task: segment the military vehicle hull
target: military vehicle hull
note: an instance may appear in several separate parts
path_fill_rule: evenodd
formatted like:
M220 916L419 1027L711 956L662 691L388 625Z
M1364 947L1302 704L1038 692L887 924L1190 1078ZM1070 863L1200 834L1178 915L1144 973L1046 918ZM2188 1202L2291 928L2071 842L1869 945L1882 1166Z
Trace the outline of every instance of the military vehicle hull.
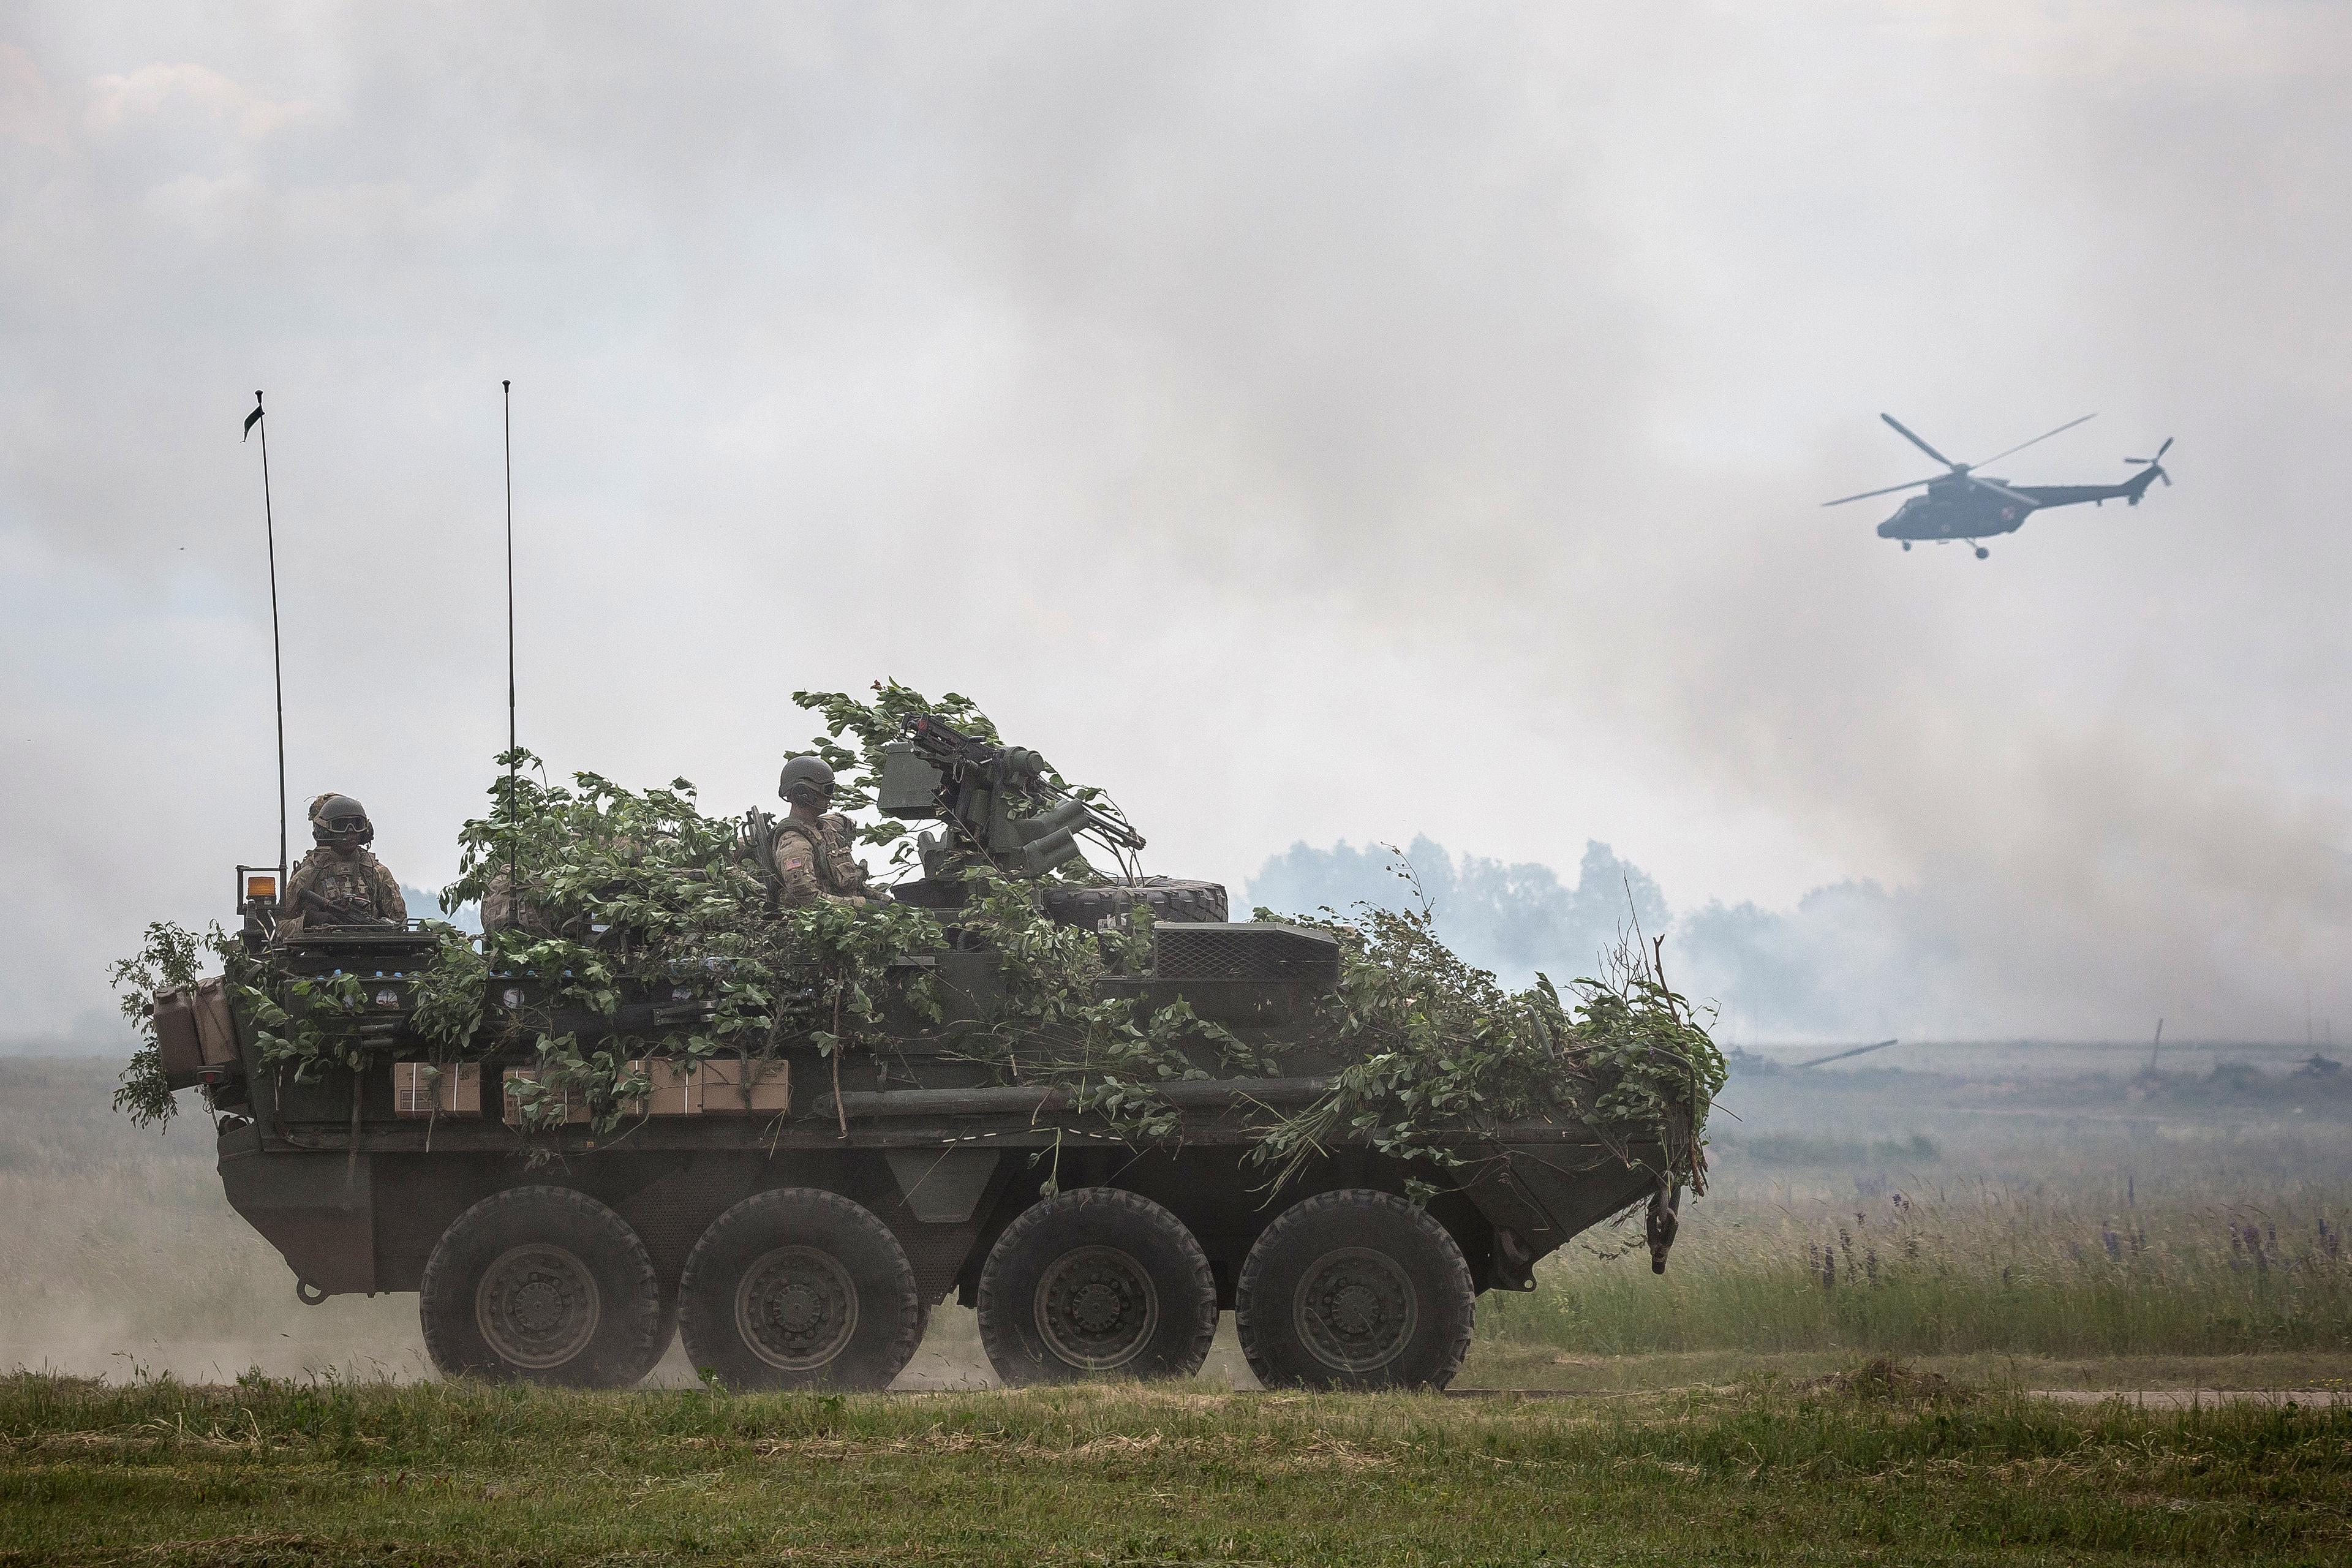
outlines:
M1268 1383L1343 1387L1443 1384L1460 1363L1477 1293L1531 1287L1533 1263L1579 1233L1661 1192L1662 1150L1605 1147L1581 1125L1529 1123L1462 1131L1460 1182L1414 1205L1404 1163L1368 1147L1334 1144L1278 1184L1254 1154L1270 1116L1311 1104L1343 1064L1293 1047L1281 1078L1189 1079L1158 1089L1181 1130L1137 1149L1060 1086L1012 1083L958 1046L961 1029L990 1009L994 960L982 952L908 962L935 970L954 1004L943 1024L902 1023L881 1046L830 1056L788 1040L772 1067L660 1068L654 1089L605 1131L581 1121L528 1131L509 1123L533 1069L526 1052L423 1072L404 1026L423 939L349 935L284 942L278 952L299 969L358 975L375 1012L373 1052L361 1068L326 1068L310 1082L263 1066L249 1020L235 1019L234 1061L189 1066L223 1112L218 1166L229 1203L284 1255L305 1297L419 1291L428 1345L444 1373L569 1384L626 1384L648 1371L681 1328L696 1363L731 1386L880 1386L911 1356L932 1305L951 1296L978 1309L990 1357L1008 1381L1190 1374L1221 1311L1234 1311L1254 1366ZM1148 997L1181 996L1245 1037L1292 1037L1330 970L1319 934L1278 926L1214 924L1170 935L1155 973L1118 983ZM490 1009L541 1006L548 989L538 976L503 973L490 978ZM653 1016L661 999L635 998L614 1019L558 1019L588 1041Z

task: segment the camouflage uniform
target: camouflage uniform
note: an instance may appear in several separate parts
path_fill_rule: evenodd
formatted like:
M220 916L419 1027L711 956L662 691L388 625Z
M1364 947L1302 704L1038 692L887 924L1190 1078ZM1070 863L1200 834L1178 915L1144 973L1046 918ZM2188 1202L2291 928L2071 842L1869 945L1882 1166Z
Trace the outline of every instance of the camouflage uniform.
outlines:
M408 913L396 878L368 850L362 847L341 848L323 846L310 851L290 873L281 907L287 911L278 927L289 935L322 928L382 921L405 921ZM303 897L306 892L331 908L331 914Z
M533 884L534 871L522 871L523 896L515 899L508 878L509 863L501 846L480 904L480 921L484 934L509 929L539 938L566 936L586 941L592 934L584 917L577 912L560 921ZM591 838L572 840L581 858L599 854L607 856L621 868L642 867L648 856L646 845L631 835L598 830ZM626 883L616 881L591 886L591 898L609 898L625 891Z
M481 901L479 914L481 928L485 934L512 928L530 936L548 937L558 934L556 927L536 902L527 898L518 900L512 896L506 867L502 862L493 873Z
M849 820L839 813L825 813L814 823L793 815L774 822L772 859L782 906L791 908L815 900L879 897L867 886L867 872L854 854Z

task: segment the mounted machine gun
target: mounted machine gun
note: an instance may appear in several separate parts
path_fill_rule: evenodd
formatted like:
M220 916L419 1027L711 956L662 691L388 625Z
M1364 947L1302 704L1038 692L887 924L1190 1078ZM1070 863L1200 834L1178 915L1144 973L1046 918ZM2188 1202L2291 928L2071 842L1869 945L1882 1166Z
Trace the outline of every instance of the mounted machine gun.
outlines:
M1067 787L1040 753L1024 747L997 745L963 733L932 713L908 719L902 740L886 745L876 808L884 815L905 820L937 820L946 830L923 834L917 843L926 883L954 884L964 868L982 862L1001 873L1035 879L1082 857L1079 838L1093 838L1133 876L1133 857L1147 842L1106 796ZM912 902L947 901L917 892Z

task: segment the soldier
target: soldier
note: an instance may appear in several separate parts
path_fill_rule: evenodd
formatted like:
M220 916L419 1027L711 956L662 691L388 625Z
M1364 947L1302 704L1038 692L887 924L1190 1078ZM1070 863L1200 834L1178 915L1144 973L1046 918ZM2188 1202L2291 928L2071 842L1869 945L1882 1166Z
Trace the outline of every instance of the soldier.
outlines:
M361 803L347 795L330 792L313 801L310 813L316 847L291 871L281 904L280 931L289 936L326 928L405 922L407 910L396 879L365 847L373 841L373 828Z
M593 932L586 921L576 910L569 920L560 920L542 897L534 897L533 873L530 867L521 867L523 892L518 899L509 889L509 862L500 853L481 901L480 919L484 934L510 929L533 937L572 936L586 940ZM588 842L573 841L575 850L601 852L625 867L635 867L644 861L646 850L635 837L604 833ZM622 890L618 882L596 887L593 896L604 897Z
M859 906L888 898L887 892L868 887L866 870L853 852L850 825L845 816L823 810L832 802L835 784L831 768L818 756L805 755L789 758L781 773L779 794L792 806L789 816L772 825L772 862L783 907L790 908L820 899L845 901Z
M479 921L485 935L510 928L537 938L559 934L552 921L530 898L515 899L509 886L508 864L502 859L498 863L479 905Z

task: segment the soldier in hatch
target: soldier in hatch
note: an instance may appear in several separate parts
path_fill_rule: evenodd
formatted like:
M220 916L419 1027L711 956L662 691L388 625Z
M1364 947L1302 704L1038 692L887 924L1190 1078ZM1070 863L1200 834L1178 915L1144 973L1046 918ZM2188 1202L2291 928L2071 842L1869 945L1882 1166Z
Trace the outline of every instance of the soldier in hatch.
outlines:
M825 811L834 797L835 781L831 768L816 755L802 755L787 760L780 779L780 795L792 806L789 816L772 825L772 862L782 904L788 909L821 899L860 904L887 900L887 892L868 887L866 870L854 854L849 820L843 815Z
M316 847L291 871L282 901L279 931L290 936L331 927L365 926L405 922L406 910L397 879L365 847L373 841L373 828L361 803L347 795L330 792L313 801L310 814Z
M479 905L479 921L485 935L511 928L535 937L547 937L558 934L554 922L528 897L519 900L512 895L506 861L499 860Z

